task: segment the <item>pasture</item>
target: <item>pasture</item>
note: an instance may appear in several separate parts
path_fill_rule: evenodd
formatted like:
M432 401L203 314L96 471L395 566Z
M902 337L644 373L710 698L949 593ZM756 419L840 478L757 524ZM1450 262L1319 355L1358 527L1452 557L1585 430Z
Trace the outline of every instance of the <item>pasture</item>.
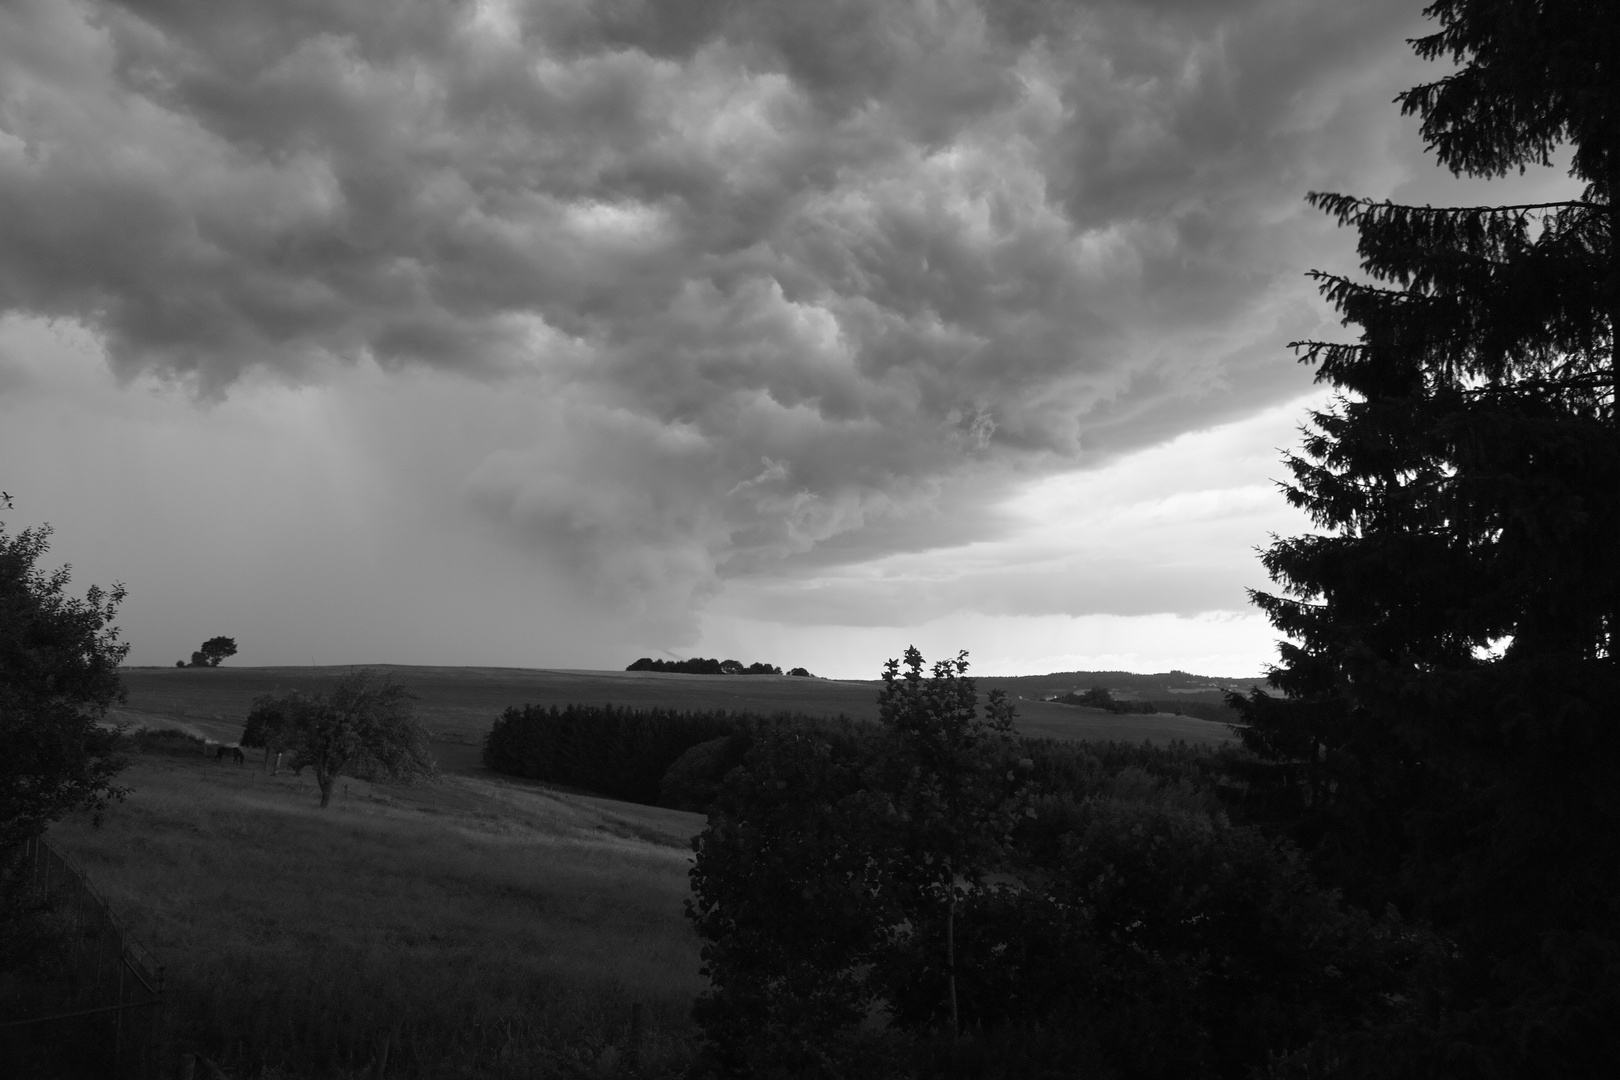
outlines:
M611 1076L626 1053L631 1005L643 1006L642 1075L675 1075L693 1051L689 1007L702 988L697 939L683 917L691 839L704 825L700 816L563 791L487 773L481 764L481 740L508 705L590 703L876 718L877 683L780 677L384 666L415 692L444 777L436 784L404 787L344 778L329 810L318 810L313 778L266 774L253 750L245 766L203 755L195 745L138 754L121 780L135 790L96 830L80 815L61 821L50 836L80 860L129 926L169 967L181 1049L197 1049L239 1076L371 1075L384 1038L390 1043L389 1076ZM331 679L346 668L125 669L128 698L111 719L147 728L177 727L220 744L236 742L254 697ZM1168 714L1128 715L1017 699L1023 733L1054 738L1219 742L1229 737L1224 726Z
M389 1076L605 1075L625 1053L632 1003L642 1004L641 1061L650 1076L674 1071L690 1054L689 1004L700 990L698 942L682 916L691 838L703 826L700 816L567 794L493 777L448 775L438 784L408 788L346 780L327 811L318 810L313 780L205 759L195 754L140 753L121 779L136 790L95 829L82 814L54 825L50 837L79 859L134 933L166 964L177 1007L179 1047L199 1050L238 1076L370 1075L383 1038L391 1039Z

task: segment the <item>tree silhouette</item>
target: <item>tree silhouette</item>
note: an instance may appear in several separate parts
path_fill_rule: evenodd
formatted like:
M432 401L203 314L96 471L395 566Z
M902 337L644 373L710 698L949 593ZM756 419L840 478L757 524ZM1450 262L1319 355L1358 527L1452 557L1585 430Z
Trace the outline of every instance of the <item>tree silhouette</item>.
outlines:
M1441 29L1412 43L1421 57L1456 61L1459 71L1399 95L1403 112L1421 116L1425 141L1454 173L1488 177L1550 161L1553 150L1568 144L1581 197L1547 204L1434 208L1313 192L1308 201L1358 231L1363 280L1314 271L1323 293L1361 333L1358 342L1295 342L1337 397L1312 420L1285 494L1324 532L1274 541L1262 559L1281 591L1252 597L1287 637L1269 683L1284 694L1236 698L1244 744L1272 765L1253 777L1281 820L1312 850L1318 868L1366 905L1394 902L1444 929L1460 946L1450 1024L1465 1016L1505 1060L1540 1060L1548 1075L1582 1071L1583 1053L1607 1038L1590 1016L1619 1014L1620 935L1612 892L1598 882L1620 879L1615 846L1616 634L1620 632L1620 444L1614 411L1620 368L1620 207L1620 20L1598 0L1439 0L1425 10Z
M236 654L237 648L234 638L217 636L204 642L200 649L193 652L190 663L191 667L218 667L223 659Z
M128 761L118 753L118 733L98 725L110 705L124 699L118 668L128 651L112 622L125 593L119 584L107 591L92 585L81 600L65 595L70 578L67 567L46 574L37 564L49 548L50 527L28 528L9 536L0 522L0 748L0 854L40 832L69 809L90 807L99 815L109 799L125 794L112 780Z
M1018 776L998 769L1012 747L1014 709L999 689L988 694L984 717L979 716L976 685L967 675L967 652L937 663L924 676L924 659L917 649L908 646L903 661L887 661L878 700L881 721L893 738L897 753L886 762L892 775L882 794L883 808L902 822L913 857L897 874L906 880L905 890L921 908L920 929L937 920L947 989L948 1032L954 1040L960 1030L955 917L963 901L983 888L985 875L1001 868L1005 845L1021 811L1022 788Z

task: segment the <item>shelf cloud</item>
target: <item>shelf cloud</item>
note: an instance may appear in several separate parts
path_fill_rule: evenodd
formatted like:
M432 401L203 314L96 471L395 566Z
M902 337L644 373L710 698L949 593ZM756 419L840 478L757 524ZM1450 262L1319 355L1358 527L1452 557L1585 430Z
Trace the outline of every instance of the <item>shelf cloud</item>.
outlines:
M267 382L319 389L358 364L398 376L423 370L502 388L532 422L505 426L463 463L458 502L675 645L696 636L695 614L732 579L871 560L994 538L1008 526L993 510L1016 484L1100 464L1299 396L1307 385L1282 343L1318 330L1323 314L1300 277L1332 233L1300 200L1307 189L1362 184L1389 159L1390 95L1411 79L1399 36L1414 29L1410 0L1332 6L1295 1L664 0L285 0L23 0L0 7L0 313L73 321L92 333L117 377L177 386L205 407ZM1085 613L1086 588L1045 596L1020 585L995 603Z

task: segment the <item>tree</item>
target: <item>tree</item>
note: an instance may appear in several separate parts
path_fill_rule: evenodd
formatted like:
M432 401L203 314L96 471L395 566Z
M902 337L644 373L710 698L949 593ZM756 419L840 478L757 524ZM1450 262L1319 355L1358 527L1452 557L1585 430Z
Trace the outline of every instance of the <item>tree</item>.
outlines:
M890 758L881 797L883 809L900 820L911 857L894 868L919 931L937 922L941 945L949 1034L954 1041L961 1028L957 977L955 923L958 908L970 895L982 891L986 874L1000 869L1026 794L1016 774L1001 768L1011 750L1014 710L1000 689L988 694L985 717L979 717L976 684L967 675L967 652L935 663L925 679L923 657L915 647L907 647L902 673L899 660L887 661L878 700L881 721L891 735L897 752Z
M1550 1073L1581 1071L1590 1048L1611 1037L1590 1017L1620 1012L1620 914L1606 882L1620 878L1615 849L1616 649L1620 625L1620 434L1615 413L1620 367L1620 24L1606 0L1438 0L1424 11L1441 28L1412 44L1424 59L1450 58L1460 70L1398 96L1404 113L1422 116L1424 139L1453 173L1489 177L1549 161L1566 144L1581 197L1545 204L1434 209L1314 192L1308 201L1357 230L1365 281L1314 271L1323 293L1361 333L1359 342L1295 342L1338 396L1312 419L1285 494L1325 532L1274 541L1262 559L1282 591L1252 597L1287 639L1269 682L1285 696L1235 697L1244 743L1270 766L1254 776L1277 816L1313 854L1318 870L1368 905L1392 901L1430 920L1458 942L1464 960L1449 991L1506 1060L1539 1060Z
M918 650L907 649L904 662L888 661L878 701L882 725L808 727L781 723L753 737L741 768L728 770L697 849L690 914L707 942L703 957L715 989L696 1010L706 1033L735 1074L757 1074L766 1066L841 1072L826 1057L832 1036L850 1036L859 1021L880 1002L909 1027L944 1031L953 1043L961 1025L956 927L959 910L985 892L987 876L1003 867L1013 826L1020 819L1031 761L1020 761L1011 737L1012 708L999 691L989 695L983 718L964 652L927 670Z
M338 679L328 690L257 697L245 725L242 744L292 752L294 769L313 765L323 808L328 806L334 784L339 775L365 773L404 782L433 778L437 772L425 729L414 714L415 696L400 683L369 670L357 670Z
M867 773L873 760L882 756L877 728L842 720L814 726L788 720L762 730L747 751L744 764L728 773L709 812L708 827L693 842L692 896L685 908L703 940L702 961L711 988L694 1004L693 1016L705 1035L705 1058L725 1077L851 1075L845 1042L872 1008L878 993L872 967L885 955L888 928L902 921L882 883L900 851L888 816L872 813Z
M70 567L47 573L37 565L49 548L50 527L43 526L8 535L0 522L0 748L0 852L38 834L69 809L90 808L98 819L110 799L121 799L126 791L112 782L128 761L118 751L118 732L100 726L111 704L124 700L118 669L128 650L113 622L126 591L118 584L108 591L92 585L81 600L67 596Z
M237 648L234 638L218 636L204 642L200 649L192 654L190 663L191 667L218 667L223 659L236 654Z

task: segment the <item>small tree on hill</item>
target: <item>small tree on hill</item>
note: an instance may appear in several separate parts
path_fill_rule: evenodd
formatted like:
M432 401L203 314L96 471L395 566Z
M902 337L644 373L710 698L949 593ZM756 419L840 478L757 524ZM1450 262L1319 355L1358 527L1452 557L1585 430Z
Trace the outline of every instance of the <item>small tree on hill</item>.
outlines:
M234 638L218 636L204 642L200 649L193 652L190 663L191 667L218 667L223 659L236 654L237 648Z
M433 778L437 772L425 729L414 714L415 697L402 684L362 669L339 678L329 690L310 693L296 691L282 696L262 696L255 700L242 740L244 744L292 752L294 768L314 767L322 808L328 806L336 779L345 773L365 772L401 782Z

